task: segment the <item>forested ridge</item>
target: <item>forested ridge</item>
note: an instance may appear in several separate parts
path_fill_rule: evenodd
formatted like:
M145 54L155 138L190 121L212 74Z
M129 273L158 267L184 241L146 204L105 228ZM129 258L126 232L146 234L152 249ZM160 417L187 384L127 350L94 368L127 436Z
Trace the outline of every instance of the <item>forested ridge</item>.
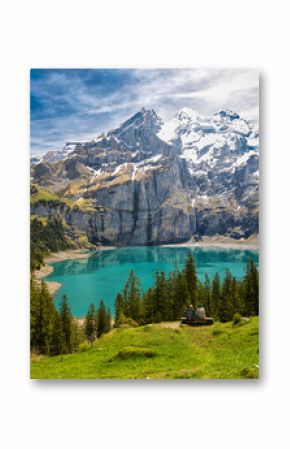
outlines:
M43 259L49 252L58 251L70 248L70 244L65 236L64 227L60 219L54 218L49 218L46 224L39 220L35 218L31 220L30 229L30 264L32 270L40 268L43 264Z

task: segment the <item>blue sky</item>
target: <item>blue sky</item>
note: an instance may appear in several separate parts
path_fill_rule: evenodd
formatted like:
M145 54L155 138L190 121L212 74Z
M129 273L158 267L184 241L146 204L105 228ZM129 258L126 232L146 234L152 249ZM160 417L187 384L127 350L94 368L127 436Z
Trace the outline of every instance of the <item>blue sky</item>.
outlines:
M152 108L166 121L172 119L179 109L186 106L205 114L211 114L221 109L231 109L241 114L245 118L256 122L258 118L258 72L254 70L239 69L31 69L31 152L36 153L62 149L66 141L75 140L87 140L118 125L143 107Z

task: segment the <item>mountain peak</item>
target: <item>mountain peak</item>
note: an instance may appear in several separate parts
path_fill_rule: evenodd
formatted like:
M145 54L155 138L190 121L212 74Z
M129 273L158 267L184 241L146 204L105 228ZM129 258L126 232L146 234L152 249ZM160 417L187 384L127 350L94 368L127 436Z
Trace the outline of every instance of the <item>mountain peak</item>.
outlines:
M153 133L157 133L161 127L164 123L160 116L158 115L154 109L147 109L142 106L141 110L136 113L123 123L117 129L110 131L109 135L110 134L118 135L129 132L130 130L137 129L145 129Z
M190 120L195 121L199 115L197 111L191 110L193 109L186 107L182 107L184 108L180 109L176 116L178 120Z
M240 118L239 114L236 113L231 110L225 109L227 110L222 110L217 113L217 115L220 115L222 117L226 117L230 119L231 120L235 120L240 119Z
M147 109L144 107L142 107L140 111L136 114L134 115L140 114L144 117L149 117L153 119L156 119L159 123L159 121L163 122L163 120L161 118L154 109Z
M147 109L144 107L143 106L139 112L144 115L149 114L157 115L155 110L153 109Z

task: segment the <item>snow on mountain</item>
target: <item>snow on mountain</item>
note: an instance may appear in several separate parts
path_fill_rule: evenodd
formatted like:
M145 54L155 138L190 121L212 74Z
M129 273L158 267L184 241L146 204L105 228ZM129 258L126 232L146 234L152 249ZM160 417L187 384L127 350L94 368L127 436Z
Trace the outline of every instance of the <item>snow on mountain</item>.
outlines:
M153 109L149 110L142 108L142 109L122 124L119 128L109 131L107 135L109 136L111 135L125 138L128 134L137 130L145 132L155 133L158 132L161 127L164 123L162 119L157 114Z
M153 110L143 108L118 127L98 136L91 141L81 142L67 142L62 151L50 151L40 159L34 158L32 164L47 163L53 163L63 160L75 158L77 161L81 158L91 171L94 179L105 175L116 176L120 173L124 173L125 167L133 182L136 178L137 173L146 175L153 170L160 168L160 163L168 157L177 157L186 164L188 176L200 180L202 176L207 176L207 180L202 183L203 187L217 181L216 176L220 179L221 173L232 173L248 165L248 171L258 173L259 130L257 125L253 125L242 118L236 113L230 110L220 111L210 116L203 115L184 106L171 121L164 123L160 116Z
M158 133L158 137L166 142L170 142L179 138L181 139L183 148L201 149L208 144L214 144L217 139L218 141L220 136L224 136L230 140L240 136L246 137L250 140L257 138L257 127L248 123L246 120L240 118L240 116L230 111L221 111L211 116L207 116L199 115L196 111L192 111L188 108L181 109L173 120L163 125Z
M54 163L65 159L79 146L90 143L90 142L85 141L85 142L76 141L78 142L67 142L62 150L59 150L55 151L51 150L46 153L43 155L31 155L30 161L31 165L35 165L41 162L43 162Z
M151 242L176 240L176 235L184 237L194 230L198 233L211 235L217 233L235 236L247 236L258 232L259 182L259 127L245 120L232 110L220 111L208 117L188 108L182 108L171 121L165 123L153 109L142 109L119 126L86 142L68 142L61 152L49 152L39 161L34 163L32 169L32 178L36 183L67 197L72 201L83 199L94 208L94 204L102 205L112 216L107 223L111 223L124 213L135 214L132 218L128 219L127 225L132 235L130 242L142 242L141 227ZM157 214L168 235L161 236L157 221L151 222ZM135 207L140 212L140 226L130 227L136 220ZM114 242L116 237L112 238L107 235L109 231L105 231L107 242ZM125 229L121 216L118 229ZM121 244L126 240L121 232L119 236ZM145 227L144 220L149 222ZM179 224L177 228L175 219Z
M42 155L38 154L31 154L30 159L30 165L32 166L36 164L37 164L42 161Z
M41 158L32 158L32 164L43 162L53 163L80 155L86 148L95 154L101 154L97 161L103 163L91 168L100 174L103 172L102 167L108 171L113 171L115 175L119 164L129 163L136 164L136 170L141 162L143 168L148 162L150 166L150 158L159 155L165 155L173 151L179 154L179 158L186 161L189 174L193 176L201 172L206 173L210 170L217 168L221 170L229 171L229 166L234 170L247 162L250 156L258 160L259 140L259 133L257 125L251 124L232 111L220 111L210 116L203 115L185 106L178 112L173 120L164 123L160 116L153 110L143 108L115 129L111 130L105 134L101 134L90 142L67 142L62 151L50 151ZM170 147L175 149L170 151Z
M188 108L182 108L173 120L163 125L157 135L161 139L165 142L179 145L181 152L180 158L187 161L190 173L194 174L195 171L199 171L201 166L207 165L208 168L212 168L218 165L221 168L224 163L226 170L229 164L233 164L233 168L247 162L248 156L242 157L240 156L252 150L251 154L258 158L259 140L259 135L257 126L249 123L237 114L231 111L221 111L211 116L204 116Z

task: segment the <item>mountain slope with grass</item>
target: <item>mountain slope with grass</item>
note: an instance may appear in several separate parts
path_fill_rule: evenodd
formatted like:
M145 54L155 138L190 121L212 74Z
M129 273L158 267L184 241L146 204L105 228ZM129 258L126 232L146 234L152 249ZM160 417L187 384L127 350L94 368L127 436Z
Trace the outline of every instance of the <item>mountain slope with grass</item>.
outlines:
M100 338L91 346L83 344L78 353L54 357L32 356L31 365L31 377L35 379L88 379L106 378L125 379L168 379L172 378L189 379L193 378L212 379L232 379L241 378L255 379L259 377L258 367L259 361L259 318L251 317L249 321L243 321L235 325L231 323L217 323L211 326L195 328L187 327L179 327L179 323L163 323L143 326L135 328L115 329Z

